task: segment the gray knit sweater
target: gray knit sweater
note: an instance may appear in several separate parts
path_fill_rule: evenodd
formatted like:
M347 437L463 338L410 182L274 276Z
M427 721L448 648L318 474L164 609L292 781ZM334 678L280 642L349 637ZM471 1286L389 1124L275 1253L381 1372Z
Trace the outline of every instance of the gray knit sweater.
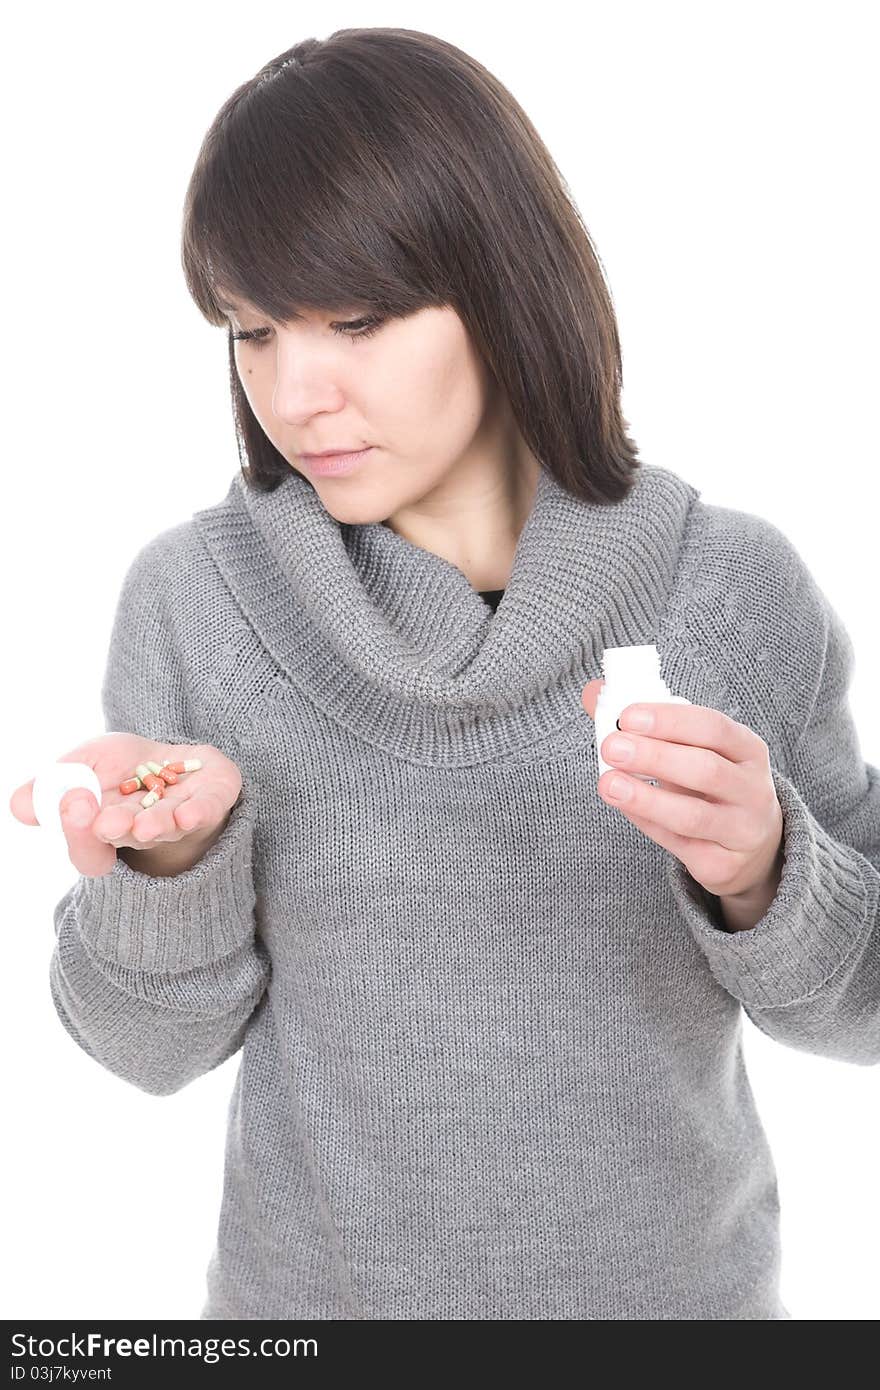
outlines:
M846 699L854 651L841 621L782 532L765 519L701 501L699 491L668 470L644 465L629 497L613 507L580 503L543 472L496 615L456 567L380 524L340 525L294 470L275 493L251 494L236 474L224 499L145 544L122 587L102 691L107 729L219 747L241 767L244 787L225 832L199 864L176 877L150 878L118 861L106 877L79 878L57 906L50 987L60 1019L79 1046L102 1066L156 1097L175 1093L240 1050L229 1109L223 1198L202 1319L781 1319L778 1183L742 1060L742 1012L780 1044L856 1065L880 1062L880 772L864 762ZM599 675L605 645L656 643L669 690L746 723L767 742L784 819L785 867L776 900L753 930L731 934L683 865L600 798L593 724L579 700L583 684Z

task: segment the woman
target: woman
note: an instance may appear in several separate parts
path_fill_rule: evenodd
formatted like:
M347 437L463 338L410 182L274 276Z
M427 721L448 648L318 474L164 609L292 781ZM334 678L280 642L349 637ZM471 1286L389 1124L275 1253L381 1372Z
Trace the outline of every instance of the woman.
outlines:
M222 1212L203 1319L783 1319L775 1169L742 1062L742 1012L782 1044L859 1064L880 1060L876 967L880 850L879 774L862 760L846 699L853 652L842 623L781 531L758 517L701 502L698 490L668 470L640 465L622 415L619 335L600 263L549 153L512 96L473 59L437 37L401 29L352 29L301 42L266 65L227 100L204 139L186 198L182 265L201 313L228 332L233 410L242 464L224 499L148 543L130 568L119 603L103 690L107 727L214 749L241 770L241 794L217 810L210 846L155 874L139 850L80 880L59 905L52 994L66 1028L103 1065L153 1094L171 1094L242 1049L230 1106ZM605 647L656 643L667 683L689 706L652 705L656 726L637 734L629 706L619 721L635 756L614 766L662 778L660 787L625 776L635 799L618 801L598 771L592 719ZM331 450L358 453L345 467L308 458Z

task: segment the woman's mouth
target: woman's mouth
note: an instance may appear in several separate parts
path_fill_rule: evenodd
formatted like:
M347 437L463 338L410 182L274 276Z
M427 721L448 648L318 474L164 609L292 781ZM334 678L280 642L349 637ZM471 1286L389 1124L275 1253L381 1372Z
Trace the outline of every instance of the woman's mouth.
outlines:
M300 455L300 461L308 471L320 476L328 476L345 475L353 472L371 451L372 445L367 448L353 453L345 453L317 456Z

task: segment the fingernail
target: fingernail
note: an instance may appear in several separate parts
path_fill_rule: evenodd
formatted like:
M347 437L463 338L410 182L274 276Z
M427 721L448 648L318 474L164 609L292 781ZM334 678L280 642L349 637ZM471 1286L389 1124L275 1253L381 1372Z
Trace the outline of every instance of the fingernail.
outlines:
M654 712L641 706L634 706L629 710L628 721L628 727L634 730L641 731L650 731L654 726Z
M612 777L608 784L608 794L615 799L623 801L629 800L632 795L632 786L628 779L620 777Z
M614 761L629 761L635 753L635 745L631 740L614 734L606 742L604 746L607 750L609 758Z
M91 805L88 801L80 799L74 802L70 807L68 813L68 818L73 825L79 828L84 828L90 821L92 817L92 812Z

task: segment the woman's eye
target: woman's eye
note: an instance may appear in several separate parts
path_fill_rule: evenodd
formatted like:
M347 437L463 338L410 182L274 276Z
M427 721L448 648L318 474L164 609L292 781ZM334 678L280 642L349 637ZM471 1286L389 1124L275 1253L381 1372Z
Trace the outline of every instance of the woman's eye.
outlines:
M352 321L330 325L335 333L345 333L349 330L359 330L350 334L354 338L362 339L372 336L381 326L384 321L381 317L371 316Z
M244 330L232 333L232 337L233 341L244 341L253 342L259 345L265 341L265 336L269 332L268 328L248 331Z
M384 320L378 317L368 317L357 320L332 324L331 328L334 333L350 336L353 340L371 337L381 326ZM261 328L254 330L243 330L231 333L233 340L251 342L258 346L266 342L271 329Z

